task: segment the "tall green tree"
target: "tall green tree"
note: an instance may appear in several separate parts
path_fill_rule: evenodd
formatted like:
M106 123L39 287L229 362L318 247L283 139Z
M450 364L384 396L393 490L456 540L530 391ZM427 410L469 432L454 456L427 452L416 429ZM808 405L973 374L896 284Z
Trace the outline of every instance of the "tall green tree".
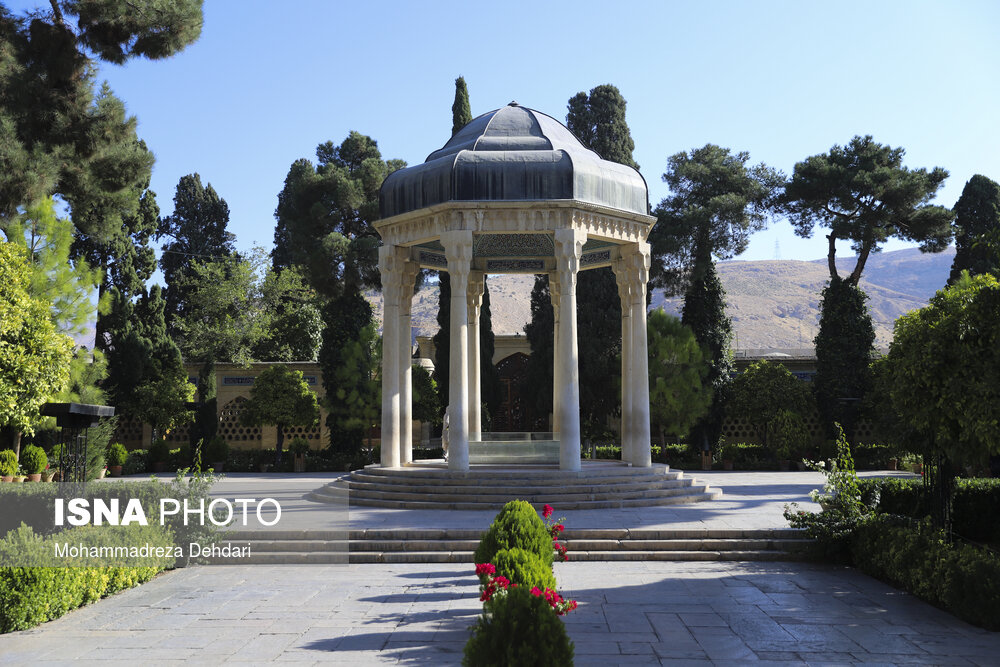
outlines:
M744 419L754 427L766 447L774 429L774 423L785 411L803 417L808 413L812 398L806 385L798 379L782 364L762 360L753 363L733 381L730 405L730 414Z
M712 390L704 381L708 372L701 347L695 338L694 333L677 318L666 313L661 307L650 313L647 322L651 419L659 432L661 446L666 445L666 434L683 438L692 426L706 413L712 403Z
M999 425L1000 385L996 382L1000 369L1000 284L994 275L985 273L971 278L966 272L951 286L938 292L927 307L902 316L895 323L893 340L884 363L891 404L882 408L893 412L908 432L915 435L914 442L925 456L937 464L931 479L939 504L938 518L947 528L953 492L952 477L957 464L982 462L987 456L1000 454L1000 429Z
M113 328L120 333L113 341L107 353L108 373L107 393L120 413L139 418L154 427L154 439L160 429L168 429L191 420L191 415L186 404L194 398L194 387L188 383L188 379L179 348L168 335L165 322L165 303L159 285L153 285L134 302L112 290L111 320Z
M339 146L328 141L319 145L316 151L317 164L301 158L291 165L275 211L276 223L272 260L275 270L298 267L307 286L315 290L322 304L323 332L318 358L323 372L324 387L329 401L340 392L359 390L353 383L369 381L370 376L363 373L355 378L338 378L337 370L358 360L344 357L356 349L350 343L361 343L364 329L372 322L371 308L361 294L364 289L381 287L376 258L379 238L372 225L378 215L378 192L382 182L389 173L405 166L402 160L383 160L376 141L353 130ZM360 414L345 414L338 404L330 404L327 420L333 450L355 452L361 447L365 429L346 425L351 420L365 418Z
M179 180L174 198L174 212L160 220L156 235L157 240L166 237L170 240L163 245L159 263L166 285L164 296L166 304L165 313L168 330L175 332L174 319L184 314L191 284L184 279L195 262L218 261L235 255L235 236L227 230L229 219L229 207L210 184L203 185L199 173L185 175Z
M615 277L609 268L580 272L577 279L578 329L581 425L585 438L604 433L608 419L620 408L620 402L611 389L620 383L621 325L621 306ZM595 87L588 93L580 92L568 101L567 126L585 146L597 152L602 158L639 169L632 157L634 146L625 118L626 102L615 86L608 84ZM542 295L549 292L547 276L539 275L532 292L532 315L541 317L525 329L532 347L528 375L535 378L551 377L553 360L551 307L538 302ZM545 397L546 388L535 387L536 406L551 409L551 396Z
M319 419L319 409L316 396L309 388L303 377L302 372L282 365L275 365L266 369L259 374L250 390L250 397L246 402L241 413L241 420L243 424L251 426L272 425L277 427L276 464L280 464L282 459L284 435L285 429L294 426L312 427Z
M492 361L495 344L495 335L492 328L488 276L484 276L484 291L479 324L480 348L480 389L482 401L486 406L488 416L484 415L484 429L499 408L501 401L501 387L498 373ZM434 377L441 399L441 415L447 407L450 363L450 306L451 294L450 277L446 271L440 271L439 276L439 299L437 319L439 327L433 339L435 346L435 364ZM455 81L455 96L452 108L453 120L452 137L473 119L467 86L464 78L460 76Z
M595 87L589 93L579 92L568 101L567 126L585 146L595 151L604 159L626 165L638 170L639 166L633 159L634 142L626 121L626 101L617 88L609 83Z
M892 237L919 243L923 252L940 252L947 247L952 237L951 222L954 216L948 208L929 204L949 174L944 168L910 170L901 163L906 151L877 143L869 136L855 136L847 146L833 146L828 153L812 156L796 164L792 177L786 184L781 203L797 234L803 237L811 237L817 224L828 229L828 264L831 280L840 278L836 264L836 241L849 240L857 257L854 268L844 280L858 285L869 255Z
M24 248L12 243L0 243L0 427L8 427L14 433L12 447L18 456L22 433L32 433L39 420L40 406L64 388L69 378L69 367L73 346L70 338L57 332L49 311L50 305L44 300L30 294L30 269Z
M83 259L71 260L71 248L74 232L72 221L56 216L54 200L47 197L28 207L21 220L7 227L8 241L24 247L30 260L30 292L34 297L50 304L50 313L58 332L72 336L82 335L93 318L95 308L91 301L99 280L99 272L95 270Z
M858 414L858 410L870 383L869 365L874 354L871 318L864 306L864 296L859 284L868 257L890 238L918 242L923 252L938 252L946 248L952 236L951 222L954 216L950 209L929 204L949 174L942 168L912 170L902 165L905 150L876 143L871 136L856 136L844 147L834 145L828 153L812 156L797 164L781 199L782 208L789 216L797 235L810 237L817 225L828 229L828 266L831 283L824 292L819 333L816 338L817 364L815 387L821 417L829 429L838 421L850 434ZM840 276L836 263L836 244L837 240L849 240L857 257L853 270L845 277ZM862 350L852 346L867 342Z
M323 318L325 323L319 357L326 393L327 425L330 436L330 448L335 452L354 454L360 450L366 433L366 427L371 425L369 411L374 379L378 376L380 358L370 336L375 326L370 303L357 292L350 292L328 302L324 307ZM380 409L380 403L376 402L375 407Z
M659 203L654 212L659 220L650 235L653 256L651 265L652 283L671 294L684 294L683 323L691 327L709 362L708 383L714 390L713 406L691 432L693 444L703 449L713 447L719 438L725 413L725 401L732 368L730 356L731 323L725 312L724 292L715 269L715 258L729 259L745 251L751 234L766 226L783 178L780 173L763 164L750 166L748 152L733 153L729 149L708 143L703 147L670 156L663 178L670 188L670 195Z
M1000 255L997 251L1000 244L1000 184L980 174L976 174L966 184L960 197L954 207L955 219L954 224L956 251L948 281L949 285L958 281L963 271L967 271L972 275L990 272L996 273L1000 268Z
M473 119L471 111L468 89L464 77L460 76L455 80L455 96L452 108L453 121L452 132L452 137Z
M96 60L121 64L132 58L160 59L173 55L198 38L202 22L201 0L139 0L125 9L116 3L72 0L52 0L49 8L18 16L0 6L0 87L5 93L0 100L0 160L5 166L0 175L0 224L20 215L24 208L45 197L56 195L67 204L74 222L82 232L106 236L118 225L117 212L132 209L139 205L131 187L148 179L153 157L135 137L135 118L125 117L124 106L106 86L95 92Z
M733 366L730 344L732 339L731 319L725 314L725 292L715 268L714 262L709 262L703 275L692 280L686 292L682 310L682 323L691 329L702 348L708 364L708 372L705 379L706 386L712 389L712 403L705 416L696 423L689 433L689 441L693 447L703 451L713 448L719 439L725 417Z

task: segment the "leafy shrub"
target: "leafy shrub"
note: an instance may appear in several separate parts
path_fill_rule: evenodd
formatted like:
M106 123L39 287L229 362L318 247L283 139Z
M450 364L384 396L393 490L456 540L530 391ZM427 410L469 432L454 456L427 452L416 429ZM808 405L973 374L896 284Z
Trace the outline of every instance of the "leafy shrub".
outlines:
M202 456L203 464L212 465L219 462L224 462L228 461L230 450L228 442L222 437L217 435L210 439L204 446L204 450Z
M798 414L789 410L780 410L769 425L771 432L771 438L770 443L779 459L787 459L800 458L811 443L811 436L808 428L802 417Z
M505 577L514 584L528 588L537 587L543 590L547 588L556 589L557 583L550 564L544 561L540 555L516 547L506 549L502 549L495 554L491 562L496 567L496 574Z
M129 451L123 467L123 475L141 474L149 471L147 451L140 449Z
M0 567L0 633L26 629L60 616L71 610L116 592L149 580L170 563L164 560L161 564L72 567ZM56 540L78 544L125 545L122 536L126 533L106 527L88 526L70 529L58 535L47 538L34 534L31 528L23 525L0 540L0 559L6 562L25 562L25 554L33 554L51 557L54 551L52 542ZM172 544L169 532L156 524L147 527L131 526L128 544L144 543L166 547Z
M761 445L749 443L730 443L723 446L722 451L722 459L734 461L734 468L741 469L769 469L773 467L773 456L768 448Z
M473 628L473 633L464 649L463 665L477 666L514 665L529 667L534 666L571 665L573 661L573 646L562 622L543 597L532 595L526 586L510 587L505 596L495 598Z
M168 463L170 456L170 448L168 443L165 440L159 439L152 442L148 450L148 460L153 463Z
M898 459L899 455L899 449L893 444L875 443L868 444L862 443L858 443L852 446L852 454L855 459L856 467L863 470L884 470L889 468L892 459Z
M13 476L17 474L18 470L18 460L13 450L6 449L4 450L0 450L0 475L5 476Z
M522 500L514 500L505 504L481 539L473 557L476 563L491 562L498 551L515 547L537 554L547 566L551 567L553 552L552 538L541 519L530 504Z
M20 457L20 464L27 474L38 474L45 470L48 462L47 457L43 449L34 445L28 445L22 451Z
M170 467L175 470L191 467L192 461L192 452L189 443L184 443L180 447L170 450L168 462Z
M288 447L288 451L294 455L298 456L303 455L310 451L310 446L307 440L298 436L292 440Z
M105 452L105 458L109 466L123 466L128 457L128 453L124 446L120 443L112 443L107 448Z
M960 536L973 541L996 543L1000 542L1000 523L995 518L1000 515L1000 479L957 479L952 511L953 531ZM875 478L858 481L863 501L881 513L899 515L919 519L932 514L933 502L925 493L922 480L910 478Z
M967 545L947 543L943 532L933 529L927 520L914 527L908 521L882 516L861 523L856 529L852 543L852 554L855 564L866 573L908 591L924 600L943 607L966 621L993 631L1000 630L1000 597L995 594L1000 588L1000 558L990 552Z
M87 452L86 478L88 481L98 479L101 475L106 465L103 448L97 447L88 447Z

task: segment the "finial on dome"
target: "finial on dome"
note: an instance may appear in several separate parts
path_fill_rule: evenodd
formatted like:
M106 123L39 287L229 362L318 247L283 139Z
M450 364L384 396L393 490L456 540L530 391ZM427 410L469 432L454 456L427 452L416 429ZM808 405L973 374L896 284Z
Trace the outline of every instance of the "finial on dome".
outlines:
M520 105L515 101L511 101L508 105L508 106L512 106L516 107Z

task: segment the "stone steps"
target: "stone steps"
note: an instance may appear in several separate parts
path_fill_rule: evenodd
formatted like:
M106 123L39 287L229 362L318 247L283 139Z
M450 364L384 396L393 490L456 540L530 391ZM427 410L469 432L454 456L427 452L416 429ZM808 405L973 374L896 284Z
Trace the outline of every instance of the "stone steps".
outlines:
M703 501L720 497L722 492L663 465L655 465L648 468L634 468L615 462L587 462L581 471L563 471L551 466L532 466L502 467L476 466L469 471L448 471L445 463L422 463L418 465L395 468L368 467L307 494L307 498L316 502L403 509L496 510L512 499L522 499L539 508L546 503L558 502L560 510L608 509L665 505Z
M235 561L242 564L433 563L472 563L481 532L472 530L351 530L347 541L344 534L331 531L234 531L226 539L237 545L250 544L251 558ZM561 540L568 548L571 561L629 561L790 560L809 542L800 531L788 529L772 530L726 530L585 529L565 531Z

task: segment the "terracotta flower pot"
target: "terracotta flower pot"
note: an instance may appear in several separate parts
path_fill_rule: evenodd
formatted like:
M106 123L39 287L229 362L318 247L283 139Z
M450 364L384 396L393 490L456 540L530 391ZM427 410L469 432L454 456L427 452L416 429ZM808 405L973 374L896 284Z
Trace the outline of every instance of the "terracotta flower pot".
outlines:
M123 466L119 465L114 465L109 467L110 475L112 477L122 477L122 472Z
M13 477L13 476L6 475L4 476L0 476L0 482L3 482L8 483L12 481Z
M32 482L40 482L42 477L41 473L32 473L27 476L27 481Z

